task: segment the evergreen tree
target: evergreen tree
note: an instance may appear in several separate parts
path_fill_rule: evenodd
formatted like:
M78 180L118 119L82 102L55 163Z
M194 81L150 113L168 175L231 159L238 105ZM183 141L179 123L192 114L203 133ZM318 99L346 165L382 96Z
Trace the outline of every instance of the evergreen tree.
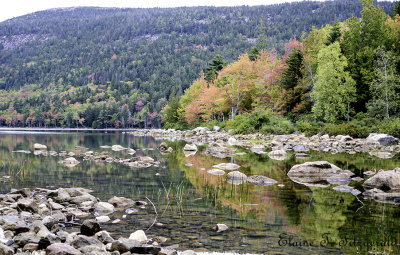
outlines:
M205 76L207 81L210 82L214 81L218 76L218 72L223 68L225 64L224 59L222 56L218 55L216 55L211 62L210 61L208 65L206 68L206 76Z
M335 42L340 40L341 35L341 31L340 22L337 20L335 20L334 26L333 26L331 31L328 37L328 39L326 43L327 46Z
M400 1L397 1L392 11L391 16L393 19L396 15L400 15Z

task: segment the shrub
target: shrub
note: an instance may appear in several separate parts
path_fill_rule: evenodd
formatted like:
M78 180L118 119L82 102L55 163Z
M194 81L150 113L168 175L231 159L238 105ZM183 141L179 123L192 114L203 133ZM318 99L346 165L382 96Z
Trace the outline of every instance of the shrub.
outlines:
M320 129L321 125L321 124L314 121L307 121L303 120L301 121L297 121L296 124L297 128L300 132L304 133L308 136L314 135L318 133Z
M380 133L385 133L399 138L400 136L400 119L394 119L396 120L385 121L380 125L379 130Z
M368 136L370 132L370 129L364 125L363 124L362 122L356 120L352 120L354 121L338 124L326 124L320 129L320 133L324 134L328 134L333 136L338 135L349 135L354 138L363 138Z
M283 134L294 133L295 129L294 125L288 120L282 116L273 113L269 111L256 111L248 114L237 115L234 120L227 123L227 129L231 129L233 134L245 134L259 132L265 134Z

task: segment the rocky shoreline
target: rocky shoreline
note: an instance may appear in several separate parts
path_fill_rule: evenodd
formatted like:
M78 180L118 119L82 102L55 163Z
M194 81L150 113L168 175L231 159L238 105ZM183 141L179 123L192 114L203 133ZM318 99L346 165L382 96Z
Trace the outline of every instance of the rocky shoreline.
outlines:
M352 154L364 152L382 158L390 158L400 151L400 146L397 138L386 134L371 134L364 139L341 135L334 136L324 135L316 135L308 137L303 134L273 135L252 134L246 135L231 135L226 132L219 132L218 126L213 130L203 127L199 127L192 130L184 131L169 129L168 130L158 129L139 130L127 133L136 136L151 136L157 139L176 140L184 140L191 143L226 146L240 146L250 148L253 152L260 153L267 153L264 151L269 149L274 150L293 151L301 153L311 151L328 152L333 154L340 153L347 153Z
M17 190L11 190L8 194L0 194L0 254L21 254L46 254L50 255L61 254L67 255L90 254L111 254L115 255L122 254L148 254L171 255L178 253L179 244L167 246L162 245L169 239L162 236L155 236L147 237L143 230L137 230L128 237L115 239L107 231L102 229L100 224L109 221L113 214L118 211L123 211L125 216L152 205L151 201L135 201L122 197L112 197L107 202L103 202L89 193L93 191L82 188L61 188L53 190L38 188L31 190L27 188ZM218 224L214 230L218 232L227 230L226 225ZM189 255L195 254L192 250L179 251L179 253ZM121 219L116 219L112 223L117 225ZM154 220L153 224L162 225Z
M277 135L271 135L267 136L259 134L243 135L230 135L225 132L218 132L217 128L212 131L206 128L199 127L188 131L154 129L131 132L130 134L137 136L151 136L157 139L176 140L184 140L193 144L186 144L183 149L186 156L191 156L197 152L197 145L207 144L206 154L221 158L233 156L237 154L234 146L240 146L245 147L258 154L267 154L272 160L284 160L288 155L286 151L296 151L296 157L310 157L305 153L311 150L332 153L344 153L353 154L361 152L385 159L391 158L400 151L400 146L397 138L386 134L371 134L365 139L354 139L349 136L340 135L333 137L326 135L307 137L303 134ZM344 170L326 161L314 161L293 166L287 174L292 181L307 186L327 188L331 185L339 185L332 188L337 191L350 193L355 196L362 194L365 199L373 199L380 202L398 204L400 200L400 167L392 170L367 171L365 175L371 176L366 179L359 177L354 177L354 173L348 170ZM238 171L232 171L226 177L228 182L238 184L247 181L256 185L274 185L276 181L265 176L258 175L249 177ZM237 170L240 166L230 163L225 163L229 169L216 165L214 169L209 170L208 174L219 175L225 175L224 170ZM363 182L364 193L348 185L351 181Z

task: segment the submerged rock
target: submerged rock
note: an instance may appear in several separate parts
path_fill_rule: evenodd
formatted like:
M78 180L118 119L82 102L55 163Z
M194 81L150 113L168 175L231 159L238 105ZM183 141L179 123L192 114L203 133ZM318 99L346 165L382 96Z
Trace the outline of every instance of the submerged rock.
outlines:
M42 144L36 143L34 145L34 150L47 150L47 146Z
M219 169L228 170L236 170L240 168L240 166L236 164L232 163L221 163L217 165L212 166Z
M272 159L277 160L281 160L280 161L285 159L288 155L286 152L287 151L281 150L274 150L270 152L269 151L268 156Z
M234 155L235 155L236 150L235 149L226 147L221 144L217 143L212 143L212 144L208 146L205 153L207 154L205 155L211 155L215 157L221 158L230 157Z
M247 178L247 181L255 185L262 186L272 185L277 183L277 181L272 179L265 176L259 175L254 175L252 176Z
M374 199L378 201L389 202L394 203L392 202L398 203L400 198L400 191L397 191L385 192L379 189L376 188L365 191L363 194L366 197Z
M120 145L112 145L111 150L116 151L120 151L128 149Z
M207 173L214 175L224 175L225 173L225 171L220 169L210 169L212 170L208 170Z
M80 162L73 157L69 157L65 159L58 162L59 163L69 167L73 167L79 164Z
M226 178L229 180L246 180L247 178L247 176L245 174L238 171L233 171L228 173Z
M352 187L345 185L339 185L341 186L337 186L333 188L335 190L341 192L350 193L355 196L359 195L360 194L362 193L359 190L355 189Z
M363 186L367 189L371 189L376 188L384 190L393 189L400 189L400 168L395 168L397 169L385 171L381 170L375 175L364 182Z
M261 145L255 145L251 147L250 150L255 153L258 154L264 154L267 153L263 150L265 150L265 146Z

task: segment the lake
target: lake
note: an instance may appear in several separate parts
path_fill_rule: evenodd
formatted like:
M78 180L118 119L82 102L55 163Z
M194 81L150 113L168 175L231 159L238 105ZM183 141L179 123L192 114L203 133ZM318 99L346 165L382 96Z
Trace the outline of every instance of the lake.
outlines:
M138 229L144 229L148 237L165 236L168 240L165 245L179 244L181 249L192 249L196 251L278 254L382 254L400 254L400 205L367 200L361 195L356 196L334 190L334 184L327 187L308 187L291 181L286 174L293 165L310 161L325 160L341 168L350 170L357 176L364 178L364 172L400 167L400 155L390 159L382 159L366 154L336 154L309 152L312 157L304 159L296 158L292 151L284 161L271 160L266 154L259 155L243 148L236 148L243 155L222 159L205 155L205 145L194 155L186 156L183 152L184 141L165 141L175 150L170 154L163 155L156 149L162 141L149 137L138 137L120 132L26 132L0 131L0 173L1 181L0 192L5 193L11 189L24 187L35 188L82 187L94 190L93 194L105 202L115 195L154 203L135 214L122 218L123 212L114 213L111 218L122 220L119 224L105 223L101 225L116 238L128 235ZM161 163L157 166L142 168L133 168L122 164L91 161L76 157L81 163L71 168L58 163L62 157L29 154L13 152L19 150L33 150L33 143L47 144L49 150L75 152L75 146L81 146L95 152L108 151L113 157L122 158L132 157L123 151L117 152L99 147L105 145L119 145L137 150L135 156L150 156ZM227 183L225 176L217 176L207 173L215 164L231 162L242 166L239 170L247 175L263 175L276 180L277 184L266 186L257 186L247 182L240 184ZM219 233L212 229L219 222L230 227L227 231ZM353 181L349 185L363 192L362 183Z

